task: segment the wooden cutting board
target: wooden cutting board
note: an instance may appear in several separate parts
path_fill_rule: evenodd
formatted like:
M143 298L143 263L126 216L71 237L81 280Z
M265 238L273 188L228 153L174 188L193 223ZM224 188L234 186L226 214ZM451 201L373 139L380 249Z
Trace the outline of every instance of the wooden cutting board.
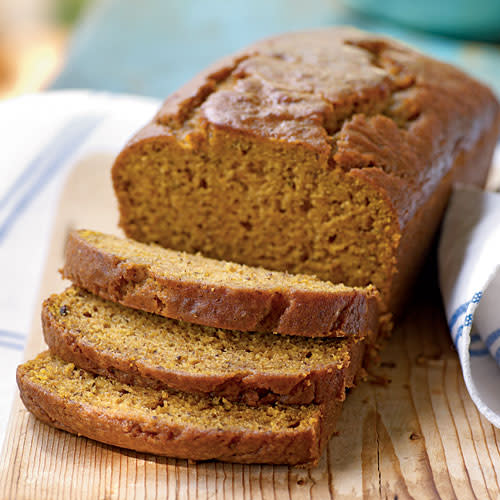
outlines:
M348 396L339 425L339 435L333 437L318 467L309 471L281 466L237 465L213 462L196 464L119 449L53 429L39 422L26 411L17 396L14 404L0 464L0 497L6 499L83 499L241 499L269 499L440 498L499 498L500 453L499 449L500 433L480 415L469 397L463 382L458 359L450 342L435 283L423 283L412 306L383 350L381 372L392 381L387 385L364 383ZM40 290L40 300L65 286L56 270L61 266L65 238L70 229L86 227L117 233L117 211L109 179L110 156L87 157L75 167L64 189L54 224L50 250ZM30 358L44 348L38 306L34 312L32 327L25 355Z

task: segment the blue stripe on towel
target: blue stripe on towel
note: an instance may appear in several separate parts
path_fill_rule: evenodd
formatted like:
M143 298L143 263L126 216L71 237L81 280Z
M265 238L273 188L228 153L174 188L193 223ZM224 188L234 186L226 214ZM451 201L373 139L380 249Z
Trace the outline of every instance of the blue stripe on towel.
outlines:
M467 301L467 302L459 306L452 315L449 322L449 328L451 331L453 327L457 321L460 316L465 313L469 305L470 301Z
M491 348L494 343L500 336L500 329L497 329L488 335L485 342L487 347L490 348Z
M490 354L488 349L486 348L481 348L483 349L479 349L475 350L469 349L469 354L474 357L485 356Z
M25 348L24 347L23 345L12 342L2 340L1 338L0 341L0 347L4 347L16 350L21 351Z
M80 119L77 125L67 126L57 133L62 134L69 128L69 135L66 135L66 140L60 140L58 146L47 151L48 143L42 152L33 161L29 168L30 173L37 163L42 161L46 162L38 176L32 184L16 203L2 224L0 224L0 244L16 220L45 185L49 182L59 169L82 142L85 140L101 121L104 117L87 116ZM19 188L17 180L7 195L2 202L6 201L10 197L14 194L12 190Z
M458 345L459 338L462 336L464 326L463 324L458 327L456 335L454 339L454 342L456 348Z
M8 202L11 198L13 198L17 191L27 184L29 181L31 176L36 173L36 171L40 164L44 159L42 154L38 154L37 157L30 162L26 168L18 177L13 183L2 198L0 198L0 209L2 209ZM45 153L45 147L43 151Z
M23 341L26 337L26 335L20 333L7 330L0 330L0 336L17 339L19 339Z
M482 340L479 334L473 332L470 336L471 345L469 347L469 354L474 357L485 356L490 354L488 350Z

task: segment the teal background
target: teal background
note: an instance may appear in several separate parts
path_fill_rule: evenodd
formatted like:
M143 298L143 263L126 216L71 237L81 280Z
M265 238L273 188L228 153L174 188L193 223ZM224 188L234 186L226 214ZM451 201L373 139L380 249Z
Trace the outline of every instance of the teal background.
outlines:
M500 0L342 0L347 4L361 11L401 23L407 26L458 37L474 39L500 41Z
M107 0L95 4L84 16L74 33L65 67L52 88L83 88L139 94L163 98L219 57L235 51L256 40L276 33L342 24L347 24L396 37L438 58L457 65L486 82L500 95L500 44L468 41L426 33L350 10L333 0ZM384 4L383 0L378 1L379 6Z

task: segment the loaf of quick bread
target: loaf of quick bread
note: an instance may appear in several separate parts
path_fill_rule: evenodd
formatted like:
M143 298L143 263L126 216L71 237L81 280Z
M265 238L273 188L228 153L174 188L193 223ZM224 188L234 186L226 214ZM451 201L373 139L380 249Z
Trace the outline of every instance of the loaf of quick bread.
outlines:
M120 224L129 237L175 249L275 270L315 275L321 279L353 286L375 285L391 311L397 311L422 263L444 211L452 181L459 180L483 186L499 129L500 107L490 90L460 71L391 40L349 28L330 28L317 31L289 34L260 42L208 69L167 99L155 118L128 143L115 162L112 175L121 215Z
M389 328L391 312L398 312L431 244L455 179L483 186L500 125L500 106L488 89L461 72L391 40L348 28L331 28L312 32L290 34L263 41L215 65L169 97L152 122L137 134L117 157L112 173L121 216L120 223L129 241L89 230L70 233L63 272L75 285L47 299L42 306L43 331L50 350L19 366L16 377L25 408L47 424L112 445L179 458L315 466L334 430L346 391L364 374L363 363L376 349L377 335Z

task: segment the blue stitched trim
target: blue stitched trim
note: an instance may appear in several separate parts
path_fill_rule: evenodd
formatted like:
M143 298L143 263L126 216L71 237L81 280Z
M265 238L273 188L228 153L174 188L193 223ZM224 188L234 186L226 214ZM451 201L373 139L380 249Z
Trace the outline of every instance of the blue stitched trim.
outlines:
M452 333L453 327L461 316L466 313L470 304L479 304L483 294L480 290L479 292L474 293L472 299L460 305L455 311L452 315L448 324L450 332ZM457 329L456 334L453 339L453 333L452 335L453 341L456 347L458 345L458 341L462 335L464 327L468 327L472 326L473 320L473 315L469 313L465 317L463 322ZM473 334L471 334L471 341L473 341Z

